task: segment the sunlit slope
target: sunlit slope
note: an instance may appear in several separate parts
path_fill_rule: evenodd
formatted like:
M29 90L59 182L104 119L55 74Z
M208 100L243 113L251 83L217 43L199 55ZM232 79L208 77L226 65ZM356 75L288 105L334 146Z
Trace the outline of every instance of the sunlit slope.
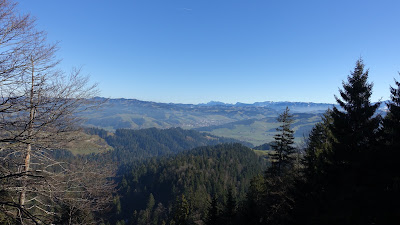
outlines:
M265 143L273 141L273 137L276 133L276 129L281 124L277 123L275 116L270 118L256 119L247 120L225 124L224 125L207 127L203 128L196 129L200 131L208 132L215 135L233 138L240 140L249 142L256 146ZM298 144L303 138L311 130L315 123L320 122L320 115L318 114L298 113L294 115L295 121L293 125L293 129L295 132L295 140Z

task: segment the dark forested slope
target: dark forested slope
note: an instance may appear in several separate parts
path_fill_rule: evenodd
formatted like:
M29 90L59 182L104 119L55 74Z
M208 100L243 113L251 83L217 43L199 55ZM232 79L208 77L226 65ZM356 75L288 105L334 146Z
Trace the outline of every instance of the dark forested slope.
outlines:
M174 215L174 210L175 198L183 196L189 204L189 212L188 216L189 220L194 221L199 220L203 218L212 196L216 196L220 198L224 199L230 187L234 190L234 195L239 199L243 199L250 183L250 179L261 172L265 166L265 160L261 159L250 149L240 144L223 144L212 147L201 147L180 153L173 157L156 159L149 159L140 163L132 164L124 169L123 178L120 184L120 197L117 206L118 211L117 216L119 220L128 220L130 224L146 224L151 220L157 220L156 224L161 224L162 221L166 222L170 222Z
M142 159L150 157L163 156L177 153L197 147L203 146L214 145L222 143L236 143L241 141L229 138L224 138L192 130L186 130L179 128L160 129L154 128L147 129L138 130L124 129L119 129L113 134L109 134L103 130L99 129L87 129L87 132L91 134L96 134L105 139L109 145L115 149L107 154L111 156L113 161L124 163L132 162L133 160ZM252 147L251 143L240 142L247 146Z

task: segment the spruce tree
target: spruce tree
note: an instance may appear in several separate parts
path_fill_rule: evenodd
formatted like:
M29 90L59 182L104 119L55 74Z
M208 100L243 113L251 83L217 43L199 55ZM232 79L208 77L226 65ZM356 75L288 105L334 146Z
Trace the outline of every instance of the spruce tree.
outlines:
M211 201L210 206L209 206L207 215L204 221L206 225L216 225L220 224L220 210L218 206L218 200L216 196L214 196Z
M293 116L289 111L287 106L285 110L276 120L282 124L276 129L277 133L274 137L275 141L270 145L274 151L270 156L271 162L271 167L268 168L265 174L262 185L261 193L256 194L262 198L258 201L256 201L256 205L258 213L256 221L256 224L288 224L291 219L290 213L293 206L293 201L291 193L288 192L292 187L294 177L292 171L295 159L293 155L295 152L293 131L290 126L294 123Z
M321 117L322 121L318 123L312 128L306 141L306 146L304 150L305 154L302 160L303 169L302 170L306 179L310 182L312 182L315 184L319 183L318 179L324 176L325 170L325 166L328 162L328 156L332 150L332 144L333 138L332 133L329 127L332 125L332 118L331 114L332 112L329 108Z
M294 121L293 116L289 111L287 106L285 110L276 120L282 124L276 129L278 133L274 137L275 141L271 146L275 153L270 154L271 163L271 167L268 172L274 175L282 175L283 172L291 168L294 162L293 153L295 153L295 147L293 147L294 141L294 131L290 128Z
M241 214L243 214L243 222L238 224L258 224L260 223L260 219L263 218L264 214L264 206L263 208L266 192L265 177L261 175L256 175L258 176L253 177L250 183L250 187L249 187L244 205L244 209L243 207Z
M376 192L373 181L377 175L374 167L374 157L378 143L379 138L378 134L381 118L376 112L381 103L371 103L372 88L373 84L368 82L368 70L364 69L363 61L360 58L356 63L354 70L347 78L347 82L343 82L343 89L339 89L340 97L335 96L336 100L339 105L340 109L335 106L332 111L332 122L328 129L333 133L330 141L332 150L327 152L327 159L324 165L325 175L318 180L324 184L319 195L324 201L323 209L320 209L319 215L326 214L320 218L319 223L323 224L333 221L338 224L365 224L370 223L374 220L373 216L376 210L376 206L374 203L376 197Z
M381 116L375 116L376 111L381 103L372 104L370 100L372 93L373 84L368 82L368 70L364 70L364 66L363 62L360 58L356 63L354 70L347 79L347 83L343 82L343 89L338 90L341 98L335 96L337 102L341 108L333 107L332 117L333 119L333 123L331 127L332 132L336 140L334 144L334 159L337 164L349 165L353 163L357 163L361 157L360 153L364 153L376 145L378 129L381 121Z
M299 224L318 224L318 217L324 213L323 211L325 207L326 203L324 196L326 188L326 178L330 163L330 159L328 158L332 150L332 143L333 139L330 127L333 121L331 115L332 111L329 108L322 117L322 121L316 124L310 132L305 144L306 144L304 151L304 156L302 160L302 179L297 180L295 187L295 204L293 212L294 220Z
M177 196L173 209L173 220L176 225L184 225L189 223L189 214L190 208L189 203L186 198L184 194Z
M397 200L400 199L400 166L399 162L400 152L400 82L395 80L396 87L390 87L391 96L391 101L387 104L388 112L383 121L383 142L376 157L377 173L379 176L380 190L381 191L378 204L380 205L379 210L379 219L385 223L400 221L400 202Z
M384 128L384 130L386 145L393 147L393 149L400 149L400 82L396 81L395 79L396 88L392 87L390 87L391 96L391 100L388 104L387 102L388 112L383 122Z
M236 216L237 206L236 200L233 194L233 190L231 186L228 190L228 192L226 198L227 198L226 201L224 209L222 218L223 220L223 224L231 225L234 224L235 220L234 222Z

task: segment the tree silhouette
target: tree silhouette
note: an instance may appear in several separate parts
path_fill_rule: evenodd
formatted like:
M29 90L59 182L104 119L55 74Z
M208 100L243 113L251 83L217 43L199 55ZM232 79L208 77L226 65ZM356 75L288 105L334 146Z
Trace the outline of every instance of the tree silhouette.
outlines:
M293 121L293 115L289 113L289 109L287 106L285 110L276 120L282 124L276 129L278 133L274 137L275 141L271 145L274 152L270 154L271 164L270 172L275 175L281 175L284 171L289 169L293 166L294 160L292 154L295 153L295 147L293 147L294 142L294 138L293 134L294 132L291 127Z

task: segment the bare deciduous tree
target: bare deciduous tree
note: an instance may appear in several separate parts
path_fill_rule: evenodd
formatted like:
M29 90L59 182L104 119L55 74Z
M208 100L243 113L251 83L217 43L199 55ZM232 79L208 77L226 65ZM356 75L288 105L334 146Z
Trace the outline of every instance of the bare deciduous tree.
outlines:
M94 105L90 100L97 92L96 85L90 85L87 77L80 75L80 70L74 70L68 76L57 69L58 61L55 56L58 46L47 44L45 32L35 32L35 24L29 15L19 16L15 9L16 4L8 0L0 0L0 173L0 191L2 195L0 202L0 209L3 216L7 216L18 223L24 224L44 222L48 223L56 218L60 218L58 206L83 206L98 210L103 206L104 201L109 201L109 196L113 186L106 182L106 176L98 172L92 162L92 171L84 170L84 167L61 162L53 159L51 151L57 149L61 149L71 140L77 138L76 131L78 130L76 113ZM88 174L99 179L93 181L86 179Z

